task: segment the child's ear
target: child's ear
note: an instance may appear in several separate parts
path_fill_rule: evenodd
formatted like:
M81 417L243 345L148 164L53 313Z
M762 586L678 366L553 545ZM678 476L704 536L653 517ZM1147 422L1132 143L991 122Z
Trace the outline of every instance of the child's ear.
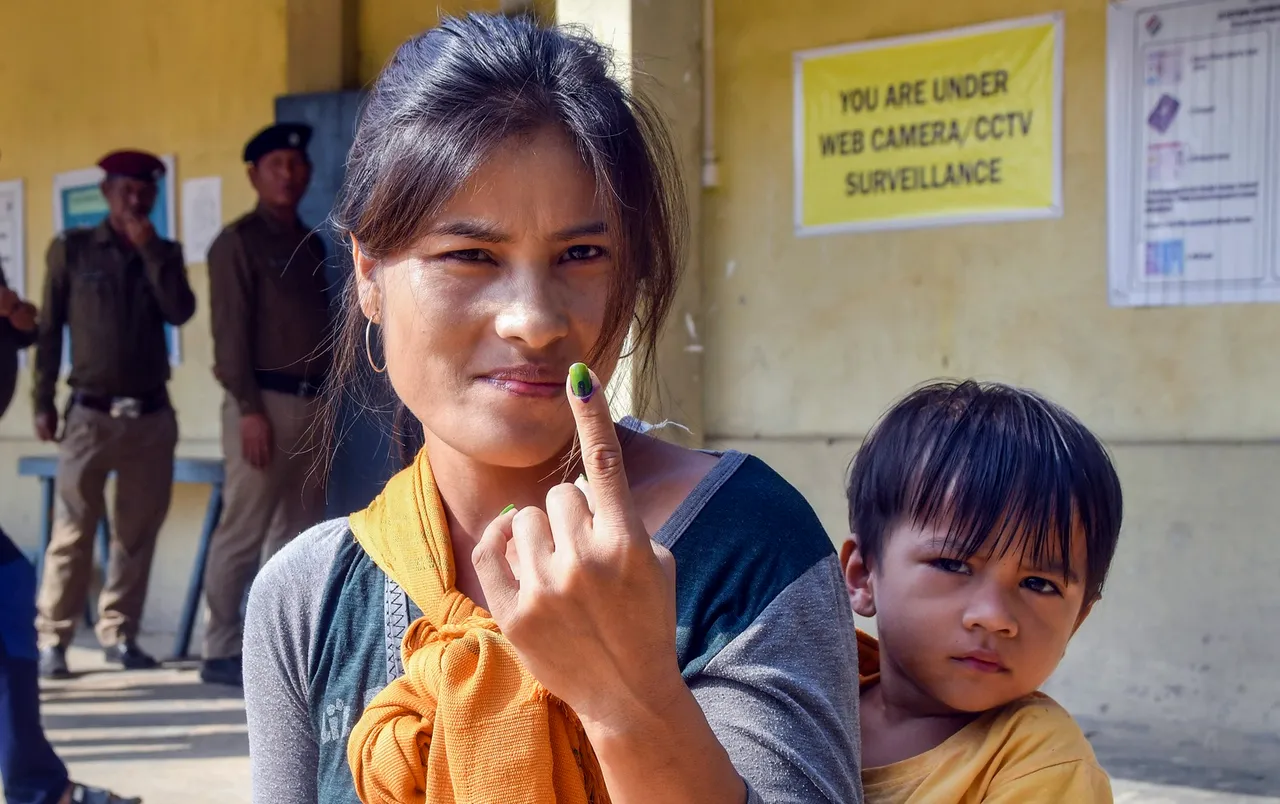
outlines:
M840 555L846 587L854 612L864 617L870 618L875 616L874 583L871 571L858 548L856 533L851 535L842 546Z
M1075 624L1072 631L1072 637L1073 637L1092 611L1093 606L1101 599L1100 595L1084 604Z

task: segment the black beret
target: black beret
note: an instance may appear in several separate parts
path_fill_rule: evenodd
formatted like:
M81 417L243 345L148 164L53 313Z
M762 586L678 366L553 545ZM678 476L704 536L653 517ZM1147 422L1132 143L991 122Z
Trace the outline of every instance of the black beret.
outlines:
M109 177L118 176L142 180L157 181L166 173L165 164L155 156L147 152L131 150L120 150L108 154L99 161L98 165Z
M254 136L245 146L242 161L255 163L264 156L272 151L284 149L295 149L305 153L312 135L312 128L306 124L282 123L267 127Z

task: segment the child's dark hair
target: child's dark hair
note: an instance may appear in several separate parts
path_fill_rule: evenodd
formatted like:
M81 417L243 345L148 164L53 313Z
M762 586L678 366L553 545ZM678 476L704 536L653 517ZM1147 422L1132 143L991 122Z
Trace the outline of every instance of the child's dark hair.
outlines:
M863 558L873 566L880 557L890 530L901 522L947 529L947 548L967 560L984 547L995 554L1017 549L1036 564L1057 556L1069 574L1071 532L1078 528L1086 539L1085 601L1099 597L1114 554L1122 519L1122 495L1119 480L1108 453L1099 440L1068 411L1031 391L996 383L969 381L937 381L916 389L895 405L874 427L851 464L847 489L851 527Z

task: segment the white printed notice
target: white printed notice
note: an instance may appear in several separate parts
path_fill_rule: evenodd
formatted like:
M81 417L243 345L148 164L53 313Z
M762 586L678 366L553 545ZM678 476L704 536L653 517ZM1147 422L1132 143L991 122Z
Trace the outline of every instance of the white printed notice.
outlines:
M189 264L206 262L209 248L222 228L221 177L213 176L185 180L182 184L181 203L182 240L184 249L184 259Z
M1280 262L1276 254L1280 183L1273 139L1280 130L1278 42L1280 35L1280 4L1243 0L1203 0L1160 2L1136 0L1109 7L1109 112L1108 116L1109 298L1113 306L1194 305L1280 301Z
M24 238L25 234L24 213L24 188L22 180L0 181L0 270L4 275L10 288L23 298L27 297L25 282L26 274Z

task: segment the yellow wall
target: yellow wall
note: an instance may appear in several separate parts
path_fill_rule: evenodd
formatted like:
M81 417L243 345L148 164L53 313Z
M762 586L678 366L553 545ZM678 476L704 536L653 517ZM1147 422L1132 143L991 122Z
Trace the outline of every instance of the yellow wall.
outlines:
M359 0L358 31L358 75L362 85L371 82L397 47L407 39L427 29L435 26L442 15L460 15L472 11L497 12L504 4L499 0L438 0L434 2L405 2L401 0ZM554 0L535 0L533 6L540 17L551 20L554 16Z
M863 434L888 404L912 385L939 375L979 376L1030 385L1064 403L1107 439L1115 454L1126 496L1126 522L1108 589L1049 688L1077 715L1147 724L1190 723L1199 736L1217 729L1273 734L1280 726L1280 645L1259 632L1280 617L1272 580L1280 570L1280 551L1274 540L1280 509L1272 467L1279 464L1280 355L1273 347L1280 318L1268 305L1128 310L1108 308L1106 259L1105 0L853 0L725 0L716 3L715 102L721 185L704 196L703 312L706 424L710 445L754 451L782 472L814 505L835 541L847 534L842 476ZM798 239L793 234L792 53L800 50L1058 11L1065 11L1064 218L1052 221Z
M92 166L105 151L120 147L137 147L176 156L177 179L219 174L223 180L223 215L231 220L254 203L239 157L245 138L273 119L273 98L286 89L284 0L228 0L216 3L181 3L147 0L105 4L88 0L53 3L7 3L0 41L0 179L22 178L26 188L27 290L38 299L44 276L44 253L53 232L51 186L54 173ZM182 329L183 365L176 369L170 388L179 415L182 438L179 455L217 455L219 391L210 373L211 358L205 265L192 265L188 272L200 305L195 318ZM39 506L36 481L15 476L18 456L53 451L31 438L30 375L25 371L14 402L0 425L0 523L27 547L38 539ZM175 620L174 602L185 582L207 495L205 488L178 487L161 543L148 620L160 626Z
M1280 387L1280 352L1267 347L1277 334L1275 310L1263 305L1185 309L1120 310L1107 307L1105 169L1105 0L976 0L831 3L824 0L738 0L717 3L718 140L722 158L722 186L710 199L711 254L706 282L712 305L707 351L720 357L707 371L707 414L714 434L853 434L863 431L894 394L936 373L1003 377L1030 384L1060 400L1108 436L1126 439L1252 439L1280 434L1274 398ZM792 168L791 55L796 50L926 31L1057 10L1066 11L1066 64L1064 170L1065 219L1057 221L798 239L792 235ZM778 379L799 364L820 375L789 382ZM844 389L841 393L813 393L814 384Z

